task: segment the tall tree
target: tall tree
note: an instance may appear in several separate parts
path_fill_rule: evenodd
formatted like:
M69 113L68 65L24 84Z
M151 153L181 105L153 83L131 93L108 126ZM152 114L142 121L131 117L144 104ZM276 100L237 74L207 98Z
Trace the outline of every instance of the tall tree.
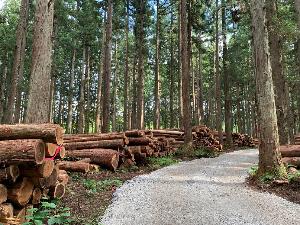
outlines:
M86 48L87 48L85 44L83 44L82 63L81 73L80 88L79 94L78 113L78 127L77 132L80 133L84 133L85 117L85 75L86 57Z
M174 46L173 29L173 21L174 19L173 12L171 12L171 16L170 35L170 74L170 128L173 128L175 125L174 105L174 99L175 83L174 64L175 64L174 55Z
M256 96L257 94L258 108L258 112L260 128L260 140L261 142L259 146L259 165L258 176L262 175L268 172L269 173L274 174L279 177L285 175L285 170L281 161L281 157L279 151L279 142L276 111L274 92L272 77L272 72L269 54L268 37L268 33L266 25L266 0L251 0L250 4L252 20L252 29L255 60Z
M160 14L159 9L160 5L159 0L156 0L156 46L155 65L155 90L154 105L155 103L154 112L154 129L159 129L160 127L160 97L161 93L160 88L160 63Z
M49 104L50 94L51 65L52 40L51 40L53 29L54 1L37 0L36 5L35 20L33 37L32 52L31 74L30 81L29 94L27 110L27 114L25 120L26 123L41 123L50 122L49 113L50 108Z
M21 97L17 95L17 93L21 87L21 83L23 79L24 61L25 56L26 38L28 22L29 6L29 0L21 0L20 14L19 21L16 34L16 41L12 71L11 82L10 89L8 97L8 102L4 117L4 123L14 123L14 115L19 114L20 107L15 107L15 101L16 97Z
M76 50L74 47L72 54L71 68L70 73L69 87L68 102L68 108L67 125L67 133L72 133L72 129L73 115L73 103L72 105L73 100L74 84L75 66L76 54Z
M112 40L112 19L113 9L112 0L107 0L106 2L107 6L107 10L106 31L105 52L104 58L103 75L103 92L102 105L103 103L102 110L103 123L102 126L102 132L105 133L109 132L110 116L110 90L111 68L111 62Z
M283 69L281 45L282 41L279 35L279 31L277 27L277 11L276 0L267 0L266 3L266 13L267 27L269 35L269 42L271 61L272 73L273 83L274 81L275 100L277 117L277 121L279 133L279 138L280 144L284 145L289 143L288 118L288 87L284 73Z
M180 15L181 19L181 31L180 29L181 35L181 50L182 82L182 88L183 110L183 120L185 135L185 143L186 145L190 145L192 141L192 134L191 117L192 117L191 113L190 92L190 80L188 53L187 32L188 34L187 25L188 27L187 21L187 17L186 0L182 0L180 1L181 7Z
M7 74L8 68L7 63L8 65L8 55L6 51L4 54L3 64L3 68L2 75L0 86L0 121L2 124L4 109L6 104L5 103L5 91Z

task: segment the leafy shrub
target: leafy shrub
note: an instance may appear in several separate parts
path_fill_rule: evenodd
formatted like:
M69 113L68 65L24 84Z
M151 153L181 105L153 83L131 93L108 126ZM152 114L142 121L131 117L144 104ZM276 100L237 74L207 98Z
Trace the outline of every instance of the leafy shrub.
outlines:
M217 156L218 156L217 152L214 151L208 148L202 147L203 148L198 148L194 150L194 153L195 157L200 158L213 158Z
M107 190L113 186L118 187L120 187L123 183L124 182L118 179L107 179L98 181L93 179L84 179L83 182L83 186L87 189L89 193L94 193Z
M174 159L173 156L164 156L166 157L154 158L149 158L149 160L150 164L154 167L165 167L173 164L178 163L178 160Z
M256 165L257 166L252 166L248 171L248 172L250 176L255 176L258 170L258 166Z

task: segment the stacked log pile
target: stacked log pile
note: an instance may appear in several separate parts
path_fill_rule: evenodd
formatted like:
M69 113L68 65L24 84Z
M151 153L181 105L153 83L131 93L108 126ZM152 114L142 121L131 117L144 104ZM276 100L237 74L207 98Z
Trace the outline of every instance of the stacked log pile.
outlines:
M9 224L22 224L25 220L26 215L29 208L40 203L42 196L47 196L51 198L62 198L65 192L65 186L68 180L68 176L65 171L59 169L54 160L56 158L63 158L65 154L63 146L59 146L63 144L63 129L59 126L52 124L32 124L24 125L0 125L0 223Z
M233 142L235 146L240 147L254 147L256 146L255 141L252 137L247 134L233 133L232 134ZM226 139L226 133L225 135L225 141Z
M300 134L296 134L298 135L295 135L294 139L295 141L295 145L300 145Z
M222 146L218 140L216 138L213 131L207 127L205 126L196 126L192 128L194 133L193 136L194 138L193 143L195 147L195 148L204 147L213 151L216 152L222 151Z
M285 146L280 146L280 150L282 158L282 161L287 165L292 165L292 166L300 168L300 145L283 145Z

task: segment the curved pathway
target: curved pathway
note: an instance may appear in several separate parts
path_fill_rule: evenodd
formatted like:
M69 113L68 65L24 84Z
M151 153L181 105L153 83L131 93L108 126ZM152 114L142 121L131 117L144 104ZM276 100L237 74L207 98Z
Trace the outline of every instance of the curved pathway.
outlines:
M251 149L225 154L213 159L199 159L188 162L184 162L152 172L151 174L137 177L126 183L116 191L112 204L107 210L100 224L107 225L217 225L237 225L241 224L246 225L285 225L300 224L300 205L294 204L272 194L255 191L246 186L244 182L249 168L258 161L257 150Z

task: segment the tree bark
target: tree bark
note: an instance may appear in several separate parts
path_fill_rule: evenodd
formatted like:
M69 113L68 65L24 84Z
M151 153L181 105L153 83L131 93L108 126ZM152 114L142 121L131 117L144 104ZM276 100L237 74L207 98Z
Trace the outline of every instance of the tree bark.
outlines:
M104 59L103 78L103 84L102 113L103 121L102 128L101 128L103 133L105 133L109 132L110 128L109 126L110 122L110 89L111 83L110 85L111 73L111 62L112 40L112 19L113 9L112 0L107 0L107 10L106 31L106 35Z
M29 201L32 195L34 185L29 178L22 178L24 179L20 181L12 186L12 188L8 188L8 199L15 204L22 207L26 205Z
M288 119L288 97L287 99L288 93L288 88L285 76L283 71L281 43L281 37L279 36L279 32L277 28L276 20L277 16L277 8L275 0L266 1L266 15L267 25L269 36L270 57L272 70L272 76L274 85L275 97L277 120L279 135L279 140L280 144L289 144Z
M160 94L161 96L160 85L161 87L160 80L160 14L159 10L160 5L159 0L156 0L156 46L155 65L155 81L154 100L154 105L155 103L154 110L154 119L153 123L154 129L159 129L160 127Z
M187 146L191 145L192 139L191 113L190 92L190 79L188 54L187 37L187 19L186 0L180 0L181 8L180 16L181 20L181 44L181 54L182 76L182 88L183 110L183 120L185 135L185 143Z
M9 165L11 166L1 169L0 170L0 183L2 183L8 180L9 181L16 182L17 178L19 177L20 173L19 167L16 165Z
M3 115L6 101L5 94L6 81L8 68L7 66L8 62L8 55L7 53L3 54L6 56L4 58L2 78L1 81L2 81L0 85L0 123L4 122L3 121Z
M258 110L260 129L259 161L259 165L258 176L262 175L268 172L276 175L280 177L284 175L285 171L281 161L281 157L279 151L279 142L276 111L271 65L268 42L268 33L266 25L266 9L265 0L251 0L250 5L252 20L252 27L255 58L256 93L258 102Z
M178 44L179 42L178 51L178 77L178 97L179 101L178 105L179 109L179 127L182 128L184 127L183 122L183 104L182 85L182 77L183 79L182 70L182 61L181 57L182 57L181 53L182 45L182 31L181 33L182 27L182 22L181 13L182 9L181 8L182 4L179 0L178 18Z
M15 111L15 101L17 94L17 87L21 89L21 83L23 79L24 61L25 55L26 39L28 19L29 9L29 0L21 0L20 15L16 35L16 41L12 71L10 89L8 97L8 102L6 110L4 117L4 123L10 124L14 122L14 114L18 113L20 112Z
M223 64L224 84L224 88L225 108L225 125L226 139L226 143L229 147L233 145L232 138L232 117L231 98L230 83L229 74L227 66L228 56L227 41L226 32L227 34L226 13L226 7L225 0L222 0L222 23L223 43Z
M90 65L91 67L90 58L91 58L90 54L90 48L88 45L87 50L87 59L86 63L85 78L85 89L86 101L85 116L85 128L84 126L85 133L89 133L90 123L90 109L91 105L90 96L90 75Z
M69 86L68 104L68 109L67 126L67 133L72 133L72 129L73 115L73 103L72 105L73 100L74 84L74 79L75 67L76 53L76 49L74 48L73 50L72 59L70 75Z
M100 148L118 149L122 149L125 145L124 140L122 139L115 139L111 140L107 140L95 141L77 142L71 143L67 143L64 145L66 150L70 151L71 150L91 149Z
M170 37L170 68L169 66L170 72L170 109L169 107L170 115L170 128L174 128L175 124L174 105L174 99L175 85L174 68L173 68L175 65L174 60L174 56L173 31L173 20L174 20L173 16L173 12L171 12L171 18L170 33L169 31Z
M78 110L79 115L78 122L78 128L77 132L80 133L84 133L84 132L85 108L85 71L86 51L86 47L84 44L83 49L82 68L81 74L80 89L79 97Z
M116 131L116 127L117 107L117 96L118 78L118 45L116 40L115 45L115 65L114 76L113 85L112 102L112 132L114 132Z
M29 96L28 100L27 113L25 121L27 123L44 123L50 120L49 116L50 104L49 106L50 92L51 68L52 37L53 25L54 5L54 1L48 2L49 1L38 0L36 4L35 21L33 39L33 43L31 72L29 90Z

